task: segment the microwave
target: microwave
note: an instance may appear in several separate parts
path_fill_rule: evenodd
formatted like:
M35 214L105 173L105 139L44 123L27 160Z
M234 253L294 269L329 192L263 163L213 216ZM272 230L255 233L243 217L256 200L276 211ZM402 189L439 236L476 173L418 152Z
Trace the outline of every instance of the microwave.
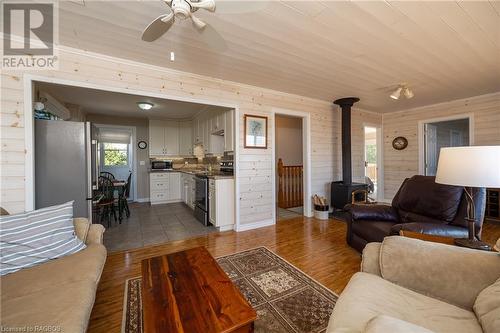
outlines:
M168 160L153 160L155 161L151 161L151 170L171 170L172 168L172 161Z

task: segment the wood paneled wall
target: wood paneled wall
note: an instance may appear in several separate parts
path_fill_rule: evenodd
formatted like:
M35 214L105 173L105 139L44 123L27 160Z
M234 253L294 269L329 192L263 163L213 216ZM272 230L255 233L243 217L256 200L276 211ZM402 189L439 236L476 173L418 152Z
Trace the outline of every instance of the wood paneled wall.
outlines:
M418 126L419 121L462 114L473 114L474 120L474 145L500 145L500 93L494 93L470 98L452 101L383 115L384 151L384 166L385 198L393 198L405 177L410 177L419 173ZM392 140L398 136L405 136L408 140L408 147L400 152L392 148Z
M272 114L272 108L297 110L311 113L312 141L312 193L323 195L329 193L329 181L339 178L339 164L338 141L340 128L338 111L332 107L332 103L260 88L147 65L110 57L87 53L64 47L60 52L59 70L33 73L38 75L113 87L168 94L186 98L198 98L209 101L238 105L240 110L240 127L243 129L243 114L253 114L269 116L269 132L268 147L272 147L274 120ZM23 72L9 73L1 72L1 165L1 205L12 213L24 211L25 206L25 147L23 89ZM264 150L243 149L243 130L241 130L239 139L240 155L240 213L241 223L255 223L272 218L274 208L272 204L272 153L271 148Z

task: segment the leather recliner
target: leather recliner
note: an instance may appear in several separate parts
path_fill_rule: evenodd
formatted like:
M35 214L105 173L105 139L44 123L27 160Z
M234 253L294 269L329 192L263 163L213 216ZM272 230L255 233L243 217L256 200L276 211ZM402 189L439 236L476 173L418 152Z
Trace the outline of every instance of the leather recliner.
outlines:
M467 203L463 187L439 184L435 182L435 177L418 175L405 179L394 198L391 206L385 205L346 205L344 209L347 213L347 243L354 248L361 252L368 242L381 242L387 235L398 235L401 229L420 233L457 238L468 238L468 227L465 218L467 214ZM475 229L475 238L480 239L485 210L486 190L482 188L474 188L474 194L475 214L476 218Z

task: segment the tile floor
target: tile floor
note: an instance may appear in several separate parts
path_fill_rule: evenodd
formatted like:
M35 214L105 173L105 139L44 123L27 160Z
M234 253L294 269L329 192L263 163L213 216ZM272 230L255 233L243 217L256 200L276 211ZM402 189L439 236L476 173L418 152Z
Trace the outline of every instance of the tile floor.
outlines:
M124 218L121 224L113 222L110 228L106 228L104 235L104 244L109 252L132 249L176 240L180 240L204 235L213 232L218 232L214 226L206 227L196 220L193 215L193 211L183 203L176 203L150 206L149 203L135 203L130 205L130 210L131 214L129 218Z

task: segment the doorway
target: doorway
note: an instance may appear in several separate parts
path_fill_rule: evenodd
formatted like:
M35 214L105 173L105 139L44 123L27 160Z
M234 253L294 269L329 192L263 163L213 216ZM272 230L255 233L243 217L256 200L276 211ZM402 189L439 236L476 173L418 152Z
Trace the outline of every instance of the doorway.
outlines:
M447 120L427 121L422 124L423 134L423 152L421 160L421 170L423 175L432 176L436 175L438 161L441 148L450 147L468 146L472 144L471 125L471 120L468 116L464 118L460 118Z
M275 145L276 167L276 198L277 220L285 220L304 215L304 174L303 151L303 123L302 118L293 116L277 114L275 116Z
M131 175L130 193L128 199L130 201L136 201L136 176L134 143L135 141L135 127L111 125L101 125L97 124L96 126L99 130L100 168L100 172L107 172L113 174L116 179L125 180Z
M372 126L364 126L364 172L365 182L368 186L368 196L371 201L376 201L379 197L380 181L379 170L381 159L379 156L381 153L379 136L381 135L379 128Z

